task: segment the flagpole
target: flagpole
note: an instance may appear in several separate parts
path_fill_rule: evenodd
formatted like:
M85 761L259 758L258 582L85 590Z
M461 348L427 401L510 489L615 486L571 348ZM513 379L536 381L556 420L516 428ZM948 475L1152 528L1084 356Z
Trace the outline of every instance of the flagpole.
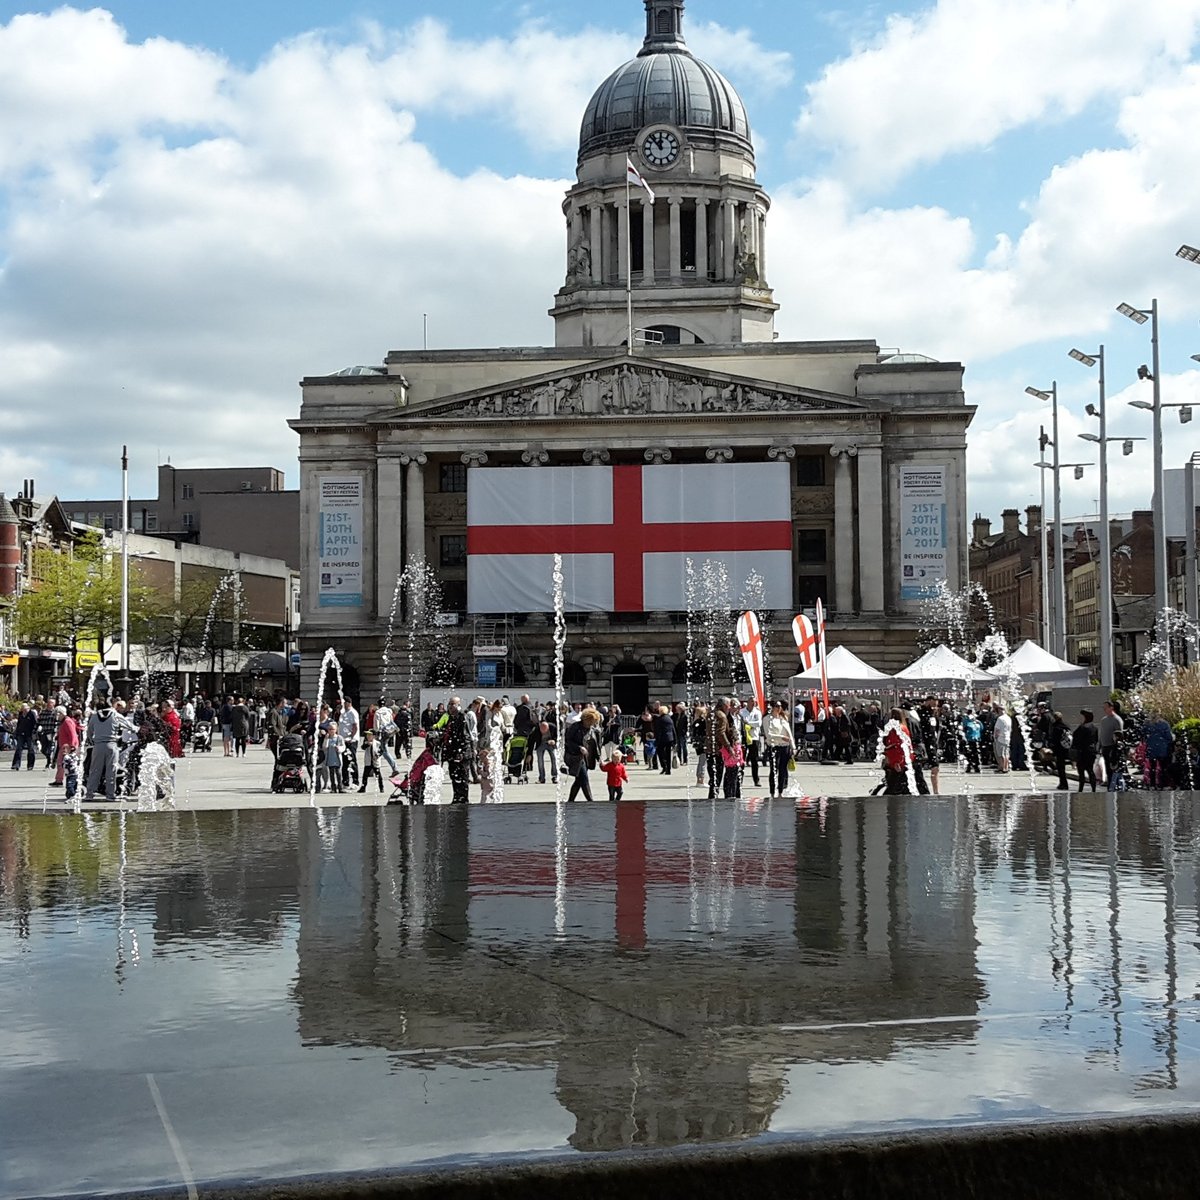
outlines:
M630 356L634 353L633 305L632 296L632 223L631 196L629 171L627 168L626 177L626 233L627 315L628 336L627 345Z

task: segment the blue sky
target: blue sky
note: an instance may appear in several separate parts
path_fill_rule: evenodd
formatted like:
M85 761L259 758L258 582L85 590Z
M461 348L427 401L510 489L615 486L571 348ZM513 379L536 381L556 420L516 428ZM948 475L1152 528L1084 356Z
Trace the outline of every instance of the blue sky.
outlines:
M155 461L273 463L295 477L295 442L283 423L298 407L297 379L420 343L422 313L429 312L434 346L549 343L547 308L563 272L560 196L573 175L577 123L591 90L641 42L640 0L423 3L128 3L92 9L0 3L0 349L8 368L0 374L0 487L14 489L26 475L64 496L114 492L112 463L123 440L133 446L136 489L151 490ZM1022 388L1061 382L1064 451L1075 457L1095 379L1065 356L1071 345L1109 348L1110 426L1118 435L1149 432L1125 402L1142 394L1135 367L1150 358L1146 334L1113 312L1118 301L1161 301L1166 399L1199 401L1200 271L1173 258L1180 242L1200 243L1198 0L935 0L892 7L690 0L685 21L690 46L729 76L748 103L761 180L771 193L772 280L784 338L860 337L966 364L969 399L980 407L969 446L970 507L993 515L1037 500L1036 434L1046 415ZM1109 470L1113 510L1149 507L1149 455L1144 450ZM1200 424L1180 428L1168 416L1167 466L1200 447ZM1098 473L1063 488L1068 512L1094 508Z

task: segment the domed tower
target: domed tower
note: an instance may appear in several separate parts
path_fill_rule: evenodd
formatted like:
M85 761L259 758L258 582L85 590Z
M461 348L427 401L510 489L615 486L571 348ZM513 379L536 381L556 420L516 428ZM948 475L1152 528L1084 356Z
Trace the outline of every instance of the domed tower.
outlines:
M646 37L638 56L612 73L593 95L582 121L576 183L564 200L568 246L567 277L553 308L557 346L623 345L628 339L627 286L632 293L635 326L647 341L678 344L773 341L775 304L766 281L766 218L771 201L755 180L754 152L745 107L733 87L719 72L690 53L683 36L684 0L646 0ZM627 192L627 159L654 192L654 201L638 186Z

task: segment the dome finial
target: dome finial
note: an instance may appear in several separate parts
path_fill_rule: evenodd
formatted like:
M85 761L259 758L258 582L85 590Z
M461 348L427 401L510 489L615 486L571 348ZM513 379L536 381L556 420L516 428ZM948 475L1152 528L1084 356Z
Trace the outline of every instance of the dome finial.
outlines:
M682 28L683 20L684 0L644 0L647 20L647 32L640 56L654 53L687 50Z

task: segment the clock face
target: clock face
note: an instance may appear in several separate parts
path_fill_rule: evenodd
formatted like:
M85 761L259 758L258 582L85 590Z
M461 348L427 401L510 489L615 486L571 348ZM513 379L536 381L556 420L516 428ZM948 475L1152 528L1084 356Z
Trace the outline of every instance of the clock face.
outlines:
M660 129L648 134L643 140L641 147L641 154L649 166L657 168L664 168L672 164L679 158L682 148L680 138L670 130Z

